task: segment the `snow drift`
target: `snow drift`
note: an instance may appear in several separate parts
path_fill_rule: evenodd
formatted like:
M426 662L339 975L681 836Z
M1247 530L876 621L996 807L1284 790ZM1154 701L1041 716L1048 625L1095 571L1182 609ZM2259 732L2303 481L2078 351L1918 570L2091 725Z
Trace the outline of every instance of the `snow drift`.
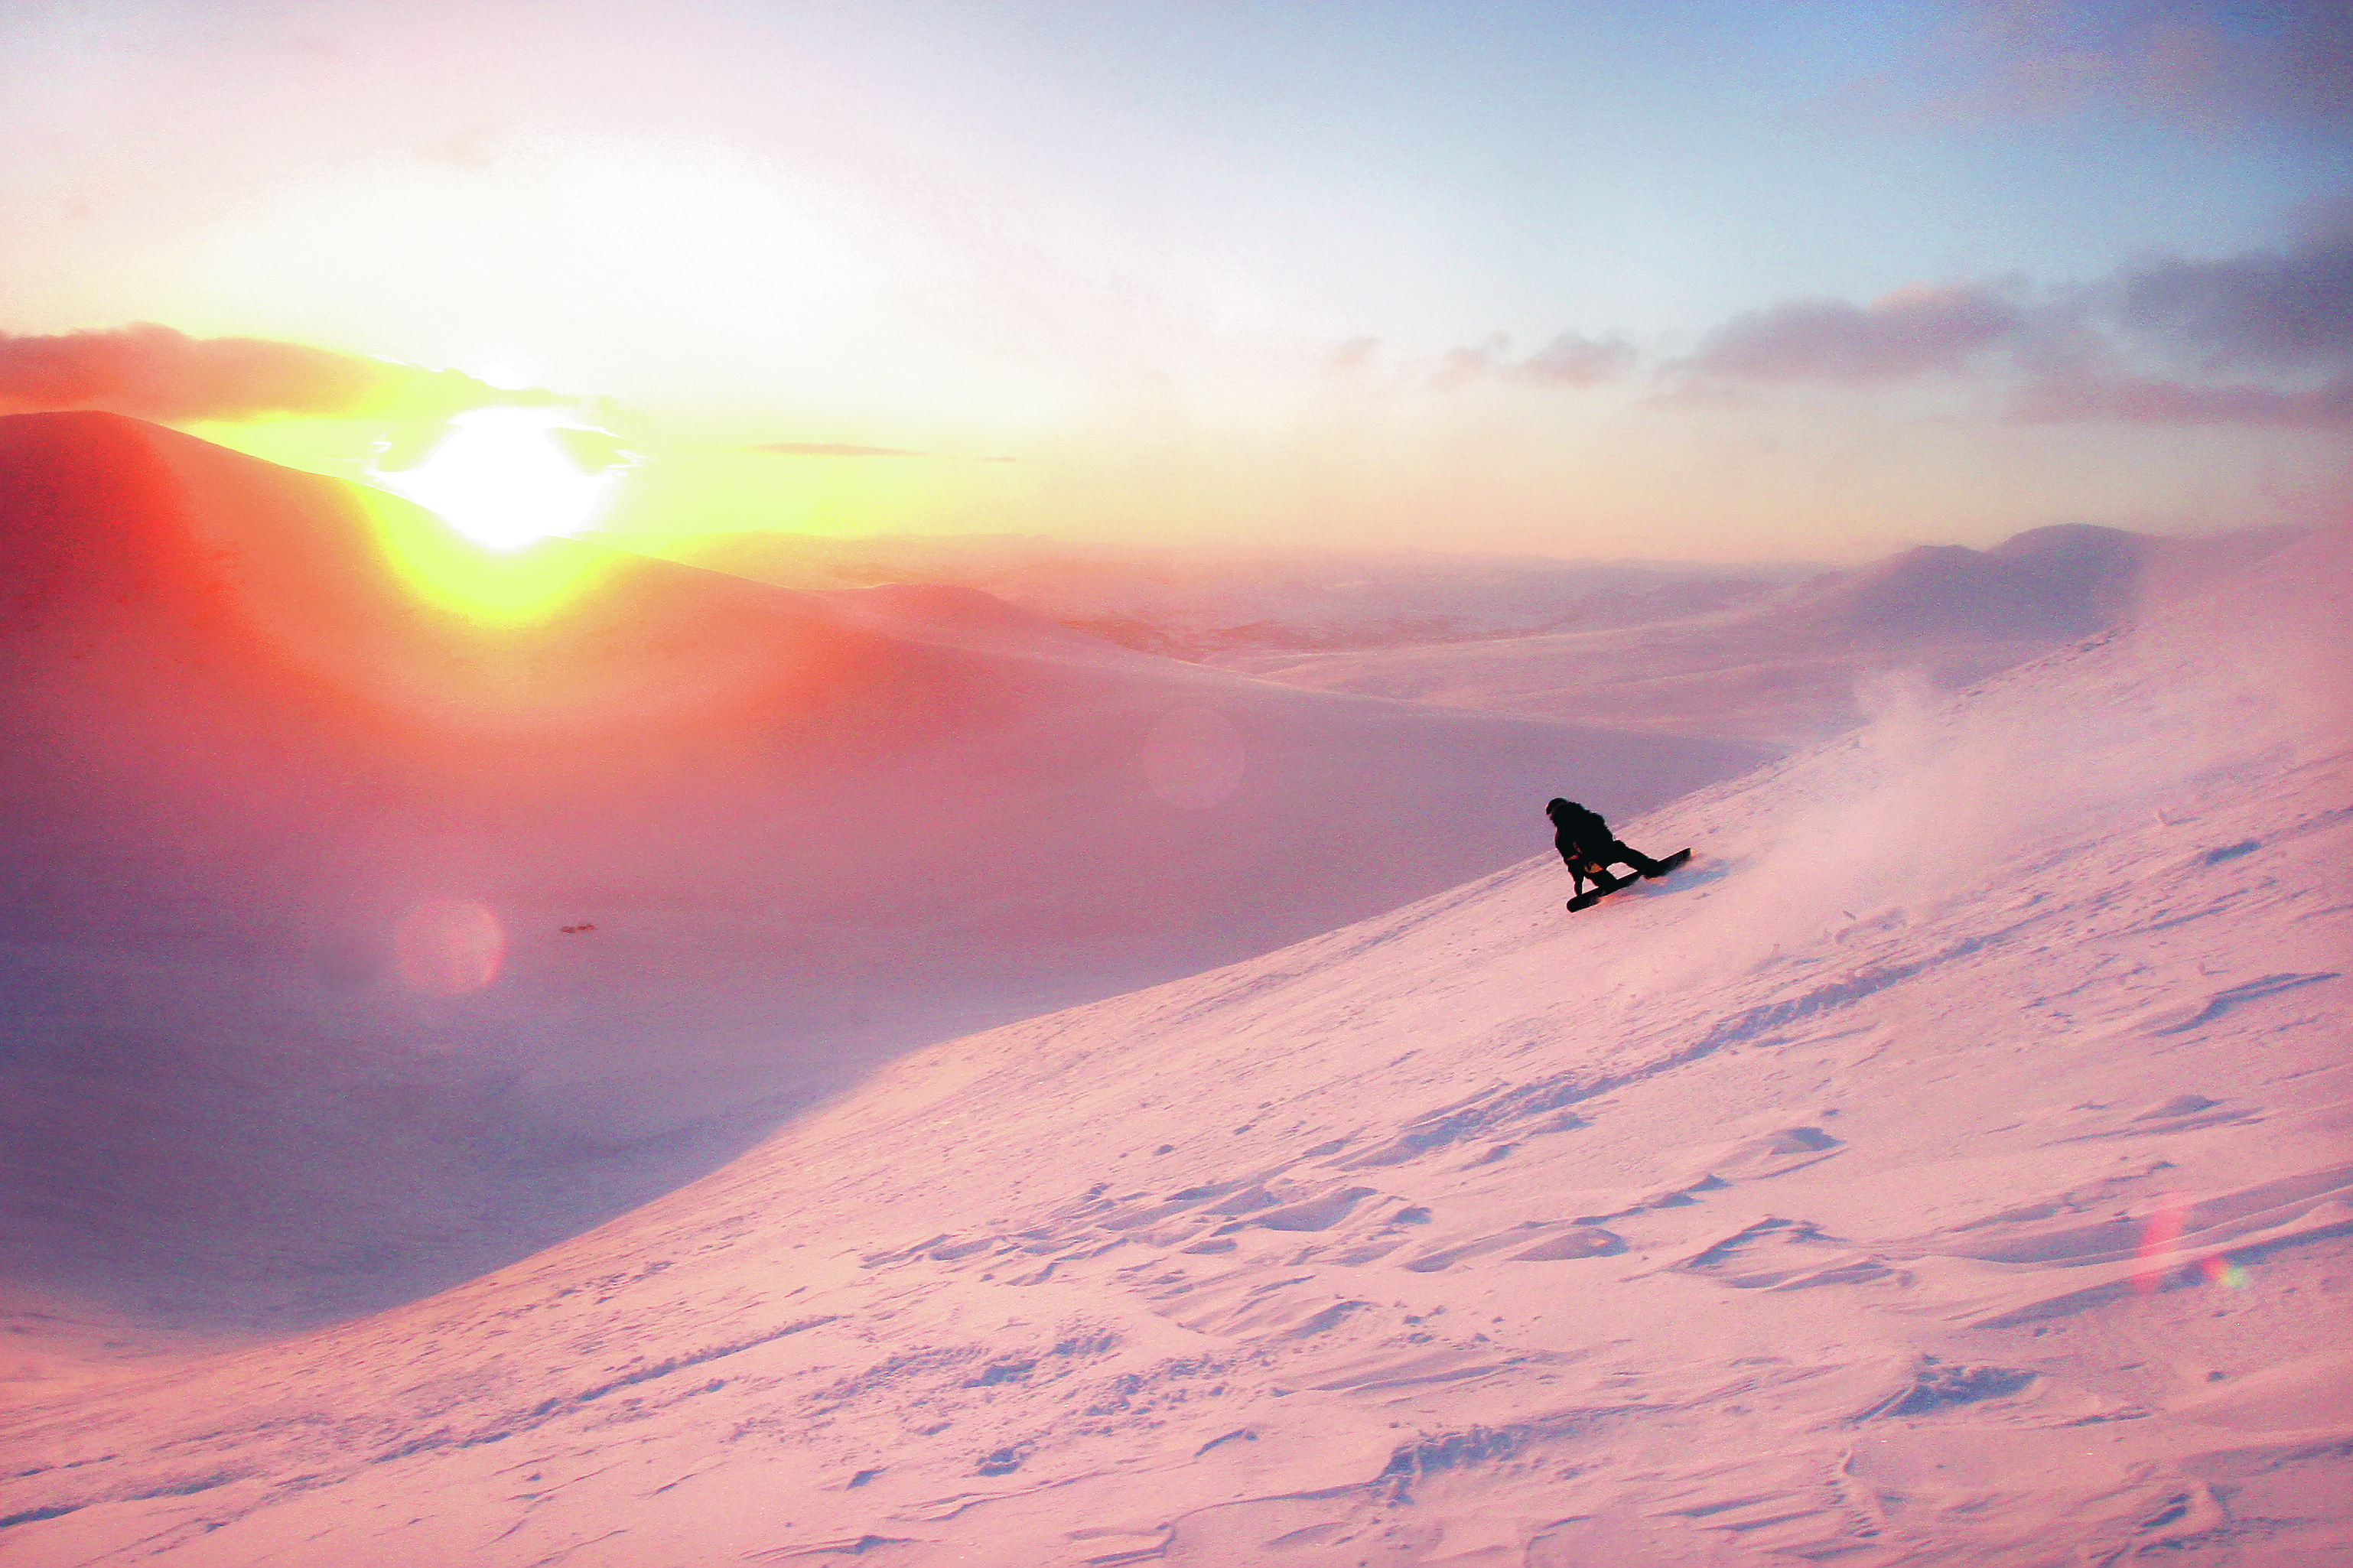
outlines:
M2346 537L2314 538L2190 601L1621 826L1638 846L1698 847L1687 870L1567 919L1558 867L1533 859L1351 927L1211 973L980 1034L903 1058L724 1170L526 1261L358 1323L212 1355L169 1353L28 1388L5 1442L6 1545L26 1563L1121 1563L1991 1564L2303 1563L2353 1548L2353 1416L2341 1331L2353 1242L2353 1071L2345 1063L2349 837Z

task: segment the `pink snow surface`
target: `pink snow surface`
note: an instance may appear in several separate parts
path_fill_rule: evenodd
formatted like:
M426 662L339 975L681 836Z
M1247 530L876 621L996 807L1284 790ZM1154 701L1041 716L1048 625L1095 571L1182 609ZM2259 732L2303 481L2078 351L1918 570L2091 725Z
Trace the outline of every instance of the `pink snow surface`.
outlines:
M1690 867L1570 918L1560 868L1543 856L1257 959L944 1043L897 1060L716 1173L524 1260L373 1317L239 1347L158 1350L21 1385L0 1451L0 1548L12 1563L259 1565L862 1563L1534 1564L2312 1563L2352 1552L2353 1067L2348 1067L2348 539L2319 534L2139 620L1618 826L1652 853L1694 845Z

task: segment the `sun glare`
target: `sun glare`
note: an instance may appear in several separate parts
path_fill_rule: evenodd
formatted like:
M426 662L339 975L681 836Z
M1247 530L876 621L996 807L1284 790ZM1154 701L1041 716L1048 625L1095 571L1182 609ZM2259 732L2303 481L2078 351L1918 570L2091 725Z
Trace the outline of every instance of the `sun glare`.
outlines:
M486 626L515 626L543 620L575 603L612 574L627 556L572 540L550 537L501 545L485 544L465 535L438 516L382 489L363 501L363 511L383 557L397 579L423 601Z
M609 498L617 473L608 438L573 425L557 412L539 408L493 407L461 414L428 438L393 443L370 469L375 483L429 509L463 535L496 549L513 549L547 536L573 532L590 523ZM602 463L580 458L583 444L603 440L608 447Z

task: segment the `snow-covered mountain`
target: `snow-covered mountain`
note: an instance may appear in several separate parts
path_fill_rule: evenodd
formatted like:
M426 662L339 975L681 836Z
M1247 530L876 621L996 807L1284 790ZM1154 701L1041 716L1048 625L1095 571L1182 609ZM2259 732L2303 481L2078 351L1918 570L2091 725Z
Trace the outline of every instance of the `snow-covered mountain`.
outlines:
M285 1323L376 1307L471 1276L703 1172L895 1051L1265 952L1511 863L1544 839L1543 800L1571 786L1613 810L1641 809L1750 764L1754 752L1302 691L1128 651L954 587L801 594L562 540L489 569L410 508L110 415L0 420L0 958L10 1048L0 1063L0 1279L205 1322ZM559 595L538 616L512 602L524 587Z
M2294 1563L2353 1552L2353 1411L2343 1332L2353 1228L2353 1068L2348 1066L2348 549L2338 531L1933 704L1894 705L1868 728L1620 825L1639 847L1697 848L1688 869L1567 918L1559 867L1534 858L1275 953L938 1046L894 1062L721 1171L536 1257L371 1318L263 1344L58 1364L8 1419L1 1543L27 1564L823 1563L1748 1564Z
M1809 744L1858 725L1887 703L1954 691L2127 615L2142 595L2227 572L2294 537L2288 530L2185 542L2082 523L2037 528L1983 552L1960 546L1923 547L1717 611L1614 627L1442 645L1220 657L1217 663L1301 686L1786 748Z
M1128 647L1191 660L1244 658L1256 654L1426 644L1570 629L1592 629L1686 616L1750 601L1810 576L1818 568L1794 564L1715 565L1456 554L1421 551L1249 550L1122 546L1010 535L828 537L772 531L616 542L759 581L807 590L914 583L976 588L1037 615Z
M1306 687L1788 750L1838 734L1912 689L1946 695L2127 615L2144 593L2224 571L2294 537L2289 529L2200 542L2168 540L2084 523L2031 530L1989 550L1925 545L1855 569L1830 572L1801 565L1718 567L1460 556L1419 552L1221 553L1089 545L1017 536L836 538L752 532L643 542L651 551L756 580L807 589L918 583L979 590L1041 617L1125 645Z

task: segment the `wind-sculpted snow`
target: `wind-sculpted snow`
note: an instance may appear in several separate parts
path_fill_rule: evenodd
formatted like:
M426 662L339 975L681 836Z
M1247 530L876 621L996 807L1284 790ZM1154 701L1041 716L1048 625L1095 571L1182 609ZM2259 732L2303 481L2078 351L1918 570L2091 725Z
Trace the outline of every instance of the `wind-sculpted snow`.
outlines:
M903 1058L723 1170L577 1238L433 1298L305 1337L117 1364L81 1385L30 1384L9 1428L3 1545L27 1563L694 1563L1514 1564L2305 1563L2353 1551L2353 1419L2341 1330L2353 1265L2353 1069L2348 1069L2348 763L2342 536L2323 536L2175 609L1620 826L1636 845L1696 847L1686 870L1567 917L1559 867L1535 859L1259 959L950 1042Z

